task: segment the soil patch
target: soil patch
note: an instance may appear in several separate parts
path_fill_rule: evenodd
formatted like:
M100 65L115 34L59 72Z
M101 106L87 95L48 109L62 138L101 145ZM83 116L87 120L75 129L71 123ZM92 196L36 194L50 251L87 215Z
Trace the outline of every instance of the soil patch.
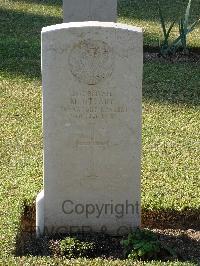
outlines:
M194 63L200 63L200 54L192 52L187 53L189 54L184 54L180 52L175 54L175 55L168 56L164 58L165 57L159 56L161 55L157 52L144 52L144 62L153 61L165 63L165 62L170 63L178 63L176 62L183 63L187 62Z
M147 210L142 212L142 228L150 229L152 231L157 235L159 240L163 243L163 245L171 248L176 251L176 258L165 257L159 258L163 261L177 259L185 261L191 260L200 263L200 210L186 210L181 212L175 211L153 211ZM36 256L60 256L59 242L67 235L45 236L37 239L35 235L35 206L25 206L21 219L21 226L16 239L16 249L15 256L22 256L29 255ZM95 248L89 257L92 258L99 257L109 259L125 259L125 253L121 243L122 237L116 237L100 234L86 234L84 235L76 235L76 238L80 239L80 240L94 243Z

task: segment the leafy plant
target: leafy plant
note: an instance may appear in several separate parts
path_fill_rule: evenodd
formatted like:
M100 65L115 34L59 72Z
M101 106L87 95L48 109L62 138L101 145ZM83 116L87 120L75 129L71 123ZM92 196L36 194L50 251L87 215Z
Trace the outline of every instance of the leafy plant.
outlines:
M171 43L169 43L170 34L172 29L173 28L176 21L176 20L172 22L168 30L166 30L166 24L163 15L159 0L158 1L158 5L160 20L164 38L163 42L161 43L160 50L161 55L165 56L171 54L175 54L178 48L181 46L185 54L187 51L187 35L192 32L200 21L200 19L197 20L190 25L189 24L189 20L191 5L192 0L188 0L188 4L186 9L184 18L180 18L179 23L179 36Z
M169 52L170 48L169 39L172 28L174 27L175 21L172 22L168 30L167 31L166 25L162 11L159 0L158 1L158 6L160 19L161 25L163 31L163 35L164 39L161 45L161 46L160 50L161 54L165 56Z
M189 0L188 3L186 10L184 19L182 18L180 19L179 24L179 36L176 40L175 44L172 45L179 45L180 42L182 47L185 54L187 51L187 34L188 34L193 31L195 27L196 27L200 20L200 19L197 20L189 26L189 18L190 14L191 2L193 0Z
M172 250L166 247L163 247L155 234L150 231L137 229L134 233L128 235L128 237L126 240L122 240L121 244L125 247L126 256L130 259L136 260L141 259L153 259L157 258L159 254L163 251L167 252L169 255L173 255L174 257L175 253Z
M83 242L75 238L70 237L66 237L66 238L60 241L60 245L61 255L63 255L67 257L68 259L82 257L87 257L87 256L94 248L94 244L89 242Z

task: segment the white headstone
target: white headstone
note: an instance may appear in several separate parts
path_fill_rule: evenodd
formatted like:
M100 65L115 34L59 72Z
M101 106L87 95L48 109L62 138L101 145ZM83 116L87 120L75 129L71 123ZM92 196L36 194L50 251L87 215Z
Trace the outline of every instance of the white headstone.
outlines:
M44 141L44 196L41 192L37 199L37 219L38 233L43 232L45 227L46 233L85 231L104 232L115 235L119 235L129 232L140 225L140 166L141 144L141 108L142 86L143 50L142 34L141 29L121 24L94 22L84 22L55 25L43 28L42 35L42 69L43 91L43 119Z
M63 0L63 4L64 22L72 22L91 21L99 21L116 22L117 18L117 0Z

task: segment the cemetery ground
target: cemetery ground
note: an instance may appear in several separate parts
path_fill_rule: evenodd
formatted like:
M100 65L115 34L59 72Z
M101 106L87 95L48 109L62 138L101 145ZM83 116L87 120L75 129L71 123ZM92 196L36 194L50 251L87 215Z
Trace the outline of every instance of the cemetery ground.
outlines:
M37 193L42 189L42 148L41 91L40 60L40 32L42 27L62 22L62 12L61 1L49 0L41 1L37 0L9 1L0 0L0 77L1 107L1 146L0 229L0 265L167 265L198 265L200 258L200 174L199 160L200 148L199 142L200 136L200 63L199 59L200 51L200 26L191 34L188 40L188 44L192 52L191 56L168 59L162 59L156 56L160 31L159 19L154 1L141 1L137 0L119 1L119 22L140 26L144 26L144 41L145 51L143 89L142 176L142 227L150 229L156 233L163 242L175 248L178 255L178 261L166 262L136 262L120 259L121 254L115 254L114 259L104 258L66 260L65 258L45 256L36 256L32 247L23 246L23 240L27 244L22 231L31 227L34 223L34 203ZM164 13L169 21L185 10L186 1L171 1L162 1ZM200 6L199 0L193 0L191 20L198 17Z

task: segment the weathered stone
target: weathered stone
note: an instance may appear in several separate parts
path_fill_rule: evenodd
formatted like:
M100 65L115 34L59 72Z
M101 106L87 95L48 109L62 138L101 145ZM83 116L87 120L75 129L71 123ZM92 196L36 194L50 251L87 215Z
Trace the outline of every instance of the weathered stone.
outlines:
M131 230L140 225L140 165L141 143L141 112L143 55L142 34L141 29L121 24L94 22L82 22L57 25L44 28L42 32L42 63L43 97L44 162L44 197L41 203L41 193L38 199L38 216L45 215L37 218L41 233L45 229L47 233L82 231L91 230L97 232L105 231L110 234L119 235ZM40 210L40 206L44 206L44 210Z
M63 10L64 22L72 22L91 21L99 21L116 22L117 18L117 0L63 0Z

